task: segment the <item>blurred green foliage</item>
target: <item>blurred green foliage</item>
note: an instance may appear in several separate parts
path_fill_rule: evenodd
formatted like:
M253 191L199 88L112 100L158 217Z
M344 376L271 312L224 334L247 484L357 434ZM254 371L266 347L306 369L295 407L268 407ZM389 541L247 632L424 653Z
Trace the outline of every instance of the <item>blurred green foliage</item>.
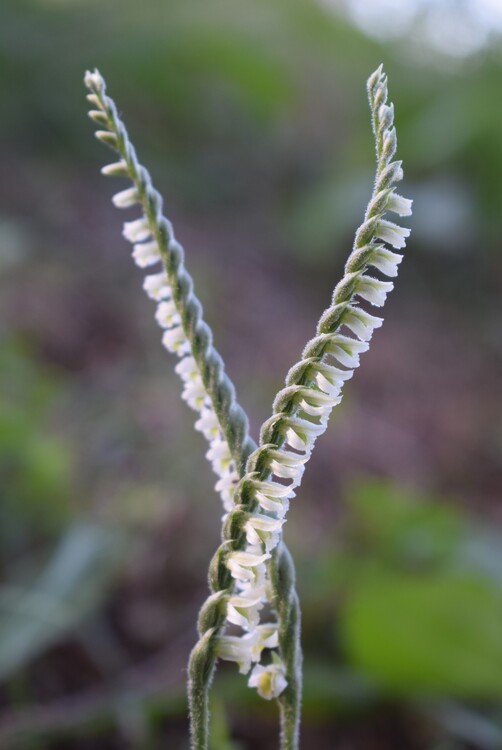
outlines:
M500 632L502 613L502 537L498 536L498 547L493 549L492 572L476 564L469 552L473 542L484 539L484 528L463 516L460 511L438 499L433 500L385 483L374 482L354 486L348 494L348 511L337 549L324 557L309 574L316 582L312 596L315 614L307 615L308 619L318 616L322 623L327 616L318 611L336 590L336 634L348 665L360 672L375 687L390 694L413 696L432 694L471 698L493 698L502 696L502 638Z
M2 501L0 507L0 545L4 564L26 547L29 540L44 538L62 530L74 511L72 500L72 456L70 447L48 428L58 385L54 372L38 363L20 340L3 340L0 350L0 473L2 477Z
M365 78L382 60L389 73L406 176L405 194L414 197L413 246L403 270L418 321L427 309L441 327L446 306L462 332L458 368L485 345L495 358L500 354L500 207L502 203L501 48L494 43L472 58L453 61L427 51L420 57L407 37L384 43L366 37L343 17L307 0L145 0L78 0L2 0L0 10L2 217L29 236L18 267L0 278L2 290L24 295L23 278L36 279L42 290L48 258L53 264L49 297L73 293L85 262L90 269L96 256L84 252L105 223L93 203L102 187L95 168L102 156L92 139L82 83L84 69L99 66L126 117L134 141L167 197L191 212L190 222L206 239L207 226L226 226L235 269L246 248L235 247L236 225L258 251L247 260L258 267L272 245L277 271L271 287L278 295L285 273L297 275L302 298L317 298L329 263L331 287L335 261L344 259L370 190L372 146L364 93ZM204 517L193 545L186 545L176 495L190 508L192 485L183 493L172 478L175 472L205 487L210 473L195 477L186 444L175 453L165 435L185 435L175 412L171 422L161 420L173 408L158 380L134 391L128 368L136 356L148 360L149 343L134 344L135 314L129 299L117 313L116 330L81 354L78 326L67 331L74 348L58 367L44 349L45 328L37 329L37 348L27 347L31 323L4 315L0 356L0 544L5 583L0 589L0 676L31 675L34 660L46 653L48 674L53 672L50 648L75 635L104 608L127 561L137 571L137 589L126 589L121 602L128 614L116 629L133 664L148 650L136 635L142 626L160 650L166 639L155 608L168 601L169 622L183 621L186 604L181 591L201 600L192 568L203 568L211 545ZM500 704L502 664L502 548L500 531L482 524L437 496L424 498L391 483L370 482L349 487L343 522L334 539L326 526L319 559L299 560L306 653L305 724L360 712L391 696L411 711L424 711L448 729L430 742L437 748L500 748L496 710L493 722L448 698L471 705ZM206 255L207 296L222 299L219 277L228 275L228 289L241 289L223 255ZM258 706L240 676L231 675L221 691L260 720L271 707ZM109 274L123 298L122 277L108 254L80 293L88 305L89 287L106 287ZM471 448L480 473L471 480L482 496L497 492L482 461L474 424ZM215 744L220 748L238 748L220 704L213 711ZM66 418L90 422L95 439L75 445L62 424ZM496 404L491 405L489 428L481 426L494 462L501 453ZM135 534L152 545L147 563L136 558L124 528L135 523ZM174 697L156 696L166 717L184 717L182 687ZM169 497L153 477L169 456ZM225 320L234 315L235 291L219 313ZM60 306L54 315L74 320L77 308ZM260 277L250 280L253 298L263 293ZM85 461L84 481L76 482L75 464ZM125 402L134 402L139 417L123 414ZM100 315L89 324L89 341L99 327ZM124 330L130 350L119 359ZM330 479L324 478L319 492L331 493ZM266 361L276 355L251 346ZM84 493L86 520L77 513ZM95 510L112 512L107 524ZM201 500L216 507L199 486ZM107 228L97 242L108 245ZM388 360L407 356L397 349ZM170 513L162 525L162 506ZM469 387L480 388L475 374Z

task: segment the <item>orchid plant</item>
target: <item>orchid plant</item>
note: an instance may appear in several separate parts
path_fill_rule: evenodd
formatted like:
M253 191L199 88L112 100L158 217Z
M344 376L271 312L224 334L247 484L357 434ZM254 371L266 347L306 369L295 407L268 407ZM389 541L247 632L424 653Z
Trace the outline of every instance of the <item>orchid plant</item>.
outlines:
M175 369L183 384L182 397L196 414L195 429L202 433L209 445L206 455L217 477L215 488L223 503L222 542L209 566L210 595L202 607L198 623L199 638L190 656L188 688L192 750L207 750L209 743L209 691L218 659L234 661L263 700L277 699L281 723L280 750L298 750L302 677L301 673L300 614L293 563L282 537L283 525L317 438L325 432L332 409L341 402L343 386L358 366L360 355L367 350L374 330L382 325L382 318L369 313L365 305L382 307L394 283L381 277L395 278L403 256L394 250L402 250L410 231L386 218L388 212L402 216L411 215L411 201L395 193L395 186L403 177L401 162L394 160L396 148L393 105L388 103L387 80L381 65L369 78L367 85L376 148L377 166L373 191L341 280L335 288L330 305L320 317L314 338L307 344L300 359L287 373L285 386L276 396L271 417L262 425L258 445L249 436L248 421L218 353L184 262L184 251L162 209L162 199L138 158L114 103L106 94L105 82L98 71L85 73L91 119L100 127L95 136L117 153L117 160L101 169L104 175L126 178L132 185L113 196L113 203L120 209L139 207L141 216L124 224L123 234L133 245L132 257L138 267L148 270L142 288L157 305L155 317L162 330L162 345L179 359Z

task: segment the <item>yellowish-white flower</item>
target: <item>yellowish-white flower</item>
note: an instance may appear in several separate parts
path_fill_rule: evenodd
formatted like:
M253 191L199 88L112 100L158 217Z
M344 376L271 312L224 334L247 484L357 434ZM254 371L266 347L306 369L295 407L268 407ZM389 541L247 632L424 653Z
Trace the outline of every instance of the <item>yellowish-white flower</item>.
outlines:
M252 670L247 686L257 688L259 695L266 700L270 700L279 697L287 686L286 671L283 663L278 658L270 664L265 666L258 664Z

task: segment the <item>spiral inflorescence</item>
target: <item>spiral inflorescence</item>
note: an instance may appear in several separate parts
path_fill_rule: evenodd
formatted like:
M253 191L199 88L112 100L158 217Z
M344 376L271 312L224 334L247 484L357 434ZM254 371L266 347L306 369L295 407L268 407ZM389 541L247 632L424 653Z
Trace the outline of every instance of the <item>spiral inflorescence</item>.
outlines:
M135 262L141 268L161 268L144 279L144 290L157 303L156 320L164 330L162 341L165 348L181 357L176 369L184 384L182 397L199 415L196 425L210 443L208 457L219 479L216 486L227 512L232 506L233 491L243 465L255 445L248 434L248 423L245 413L236 400L234 387L225 372L222 359L213 346L211 330L204 321L202 307L194 292L192 279L184 265L184 250L175 237L172 223L162 214L162 198L153 185L148 171L139 162L124 125L119 117L114 103L106 94L105 83L99 72L86 73L85 82L90 92L88 99L95 108L89 112L91 118L104 129L97 131L96 136L120 155L120 160L103 168L104 175L127 177L132 181L132 187L117 193L112 202L119 208L142 207L143 215L138 219L124 223L124 235L134 246L132 255Z
M95 109L90 110L90 117L105 129L97 131L96 136L120 155L120 160L104 167L102 171L105 175L127 177L133 185L112 197L115 207L126 209L140 204L144 212L141 218L124 223L124 237L134 244L132 255L135 262L140 268L162 267L145 278L143 286L147 295L157 303L156 320L164 330L162 339L164 347L179 356L180 360L175 369L184 384L182 398L200 415L194 426L210 441L207 456L219 478L215 487L221 496L226 514L234 508L233 495L237 481L244 471L247 458L257 446L247 433L247 417L236 401L234 388L224 371L222 360L212 344L211 331L202 318L202 308L193 291L193 283L183 264L183 250L175 238L172 224L162 215L162 198L153 186L148 172L139 162L124 125L118 115L114 102L106 94L105 82L98 71L86 73L85 82L90 91L88 98ZM264 563L260 567L259 573L262 586L255 586L248 580L234 581L235 595L228 597L225 613L226 622L244 627L247 633L243 637L219 635L217 652L220 657L236 661L244 674L261 658L262 650L278 646L278 631L287 628L290 622L299 623L298 601L293 587L286 604L274 591L274 582L295 576L292 561L285 548L280 555L274 550L275 577L267 576ZM191 670L190 689L194 734L207 735L207 694L215 658L208 660L202 669ZM278 602L276 609L280 623L258 624L258 612L266 601ZM264 517L255 520L256 534L277 526L277 522ZM278 680L282 691L286 680L279 669ZM291 691L295 680L290 678ZM299 694L298 684L293 693ZM200 747L207 741L201 738Z
M384 276L395 278L402 255L393 251L403 248L410 231L384 218L388 210L405 217L411 213L411 201L396 194L395 185L403 176L401 162L393 160L396 149L393 104L387 104L387 80L381 67L370 77L367 85L377 152L377 167L374 189L362 224L357 231L353 249L345 267L344 276L334 291L331 304L321 317L315 336L307 345L300 360L288 373L285 387L278 393L273 406L273 414L262 427L259 446L249 457L245 474L238 484L234 494L235 508L229 513L224 530L224 540L212 561L210 579L212 593L202 610L199 622L200 641L194 651L193 664L197 670L214 659L222 642L220 631L225 621L236 581L248 597L249 604L242 603L243 618L249 622L254 617L254 628L260 621L251 594L267 587L274 576L271 566L264 566L281 542L282 526L317 437L325 431L331 411L341 400L341 389L359 363L360 354L368 349L374 329L381 326L382 320L361 307L361 301L381 308L393 286L391 282L369 273L370 266ZM287 695L289 675L298 667L294 628L280 629L278 640L280 654L274 654L269 664L258 664L252 671L249 683L256 686L264 697ZM279 581L276 576L274 591L280 586L280 602L292 601L292 580ZM283 726L283 747L294 748L297 742L291 735L285 739Z

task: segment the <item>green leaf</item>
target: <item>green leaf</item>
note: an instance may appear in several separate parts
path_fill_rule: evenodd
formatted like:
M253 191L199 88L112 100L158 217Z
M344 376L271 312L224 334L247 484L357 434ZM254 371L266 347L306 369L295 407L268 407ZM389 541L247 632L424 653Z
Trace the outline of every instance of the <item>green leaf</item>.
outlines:
M487 579L445 573L418 577L411 575L375 571L359 582L342 611L340 624L343 643L350 659L383 687L400 693L415 694L434 692L468 698L502 696L502 592Z

